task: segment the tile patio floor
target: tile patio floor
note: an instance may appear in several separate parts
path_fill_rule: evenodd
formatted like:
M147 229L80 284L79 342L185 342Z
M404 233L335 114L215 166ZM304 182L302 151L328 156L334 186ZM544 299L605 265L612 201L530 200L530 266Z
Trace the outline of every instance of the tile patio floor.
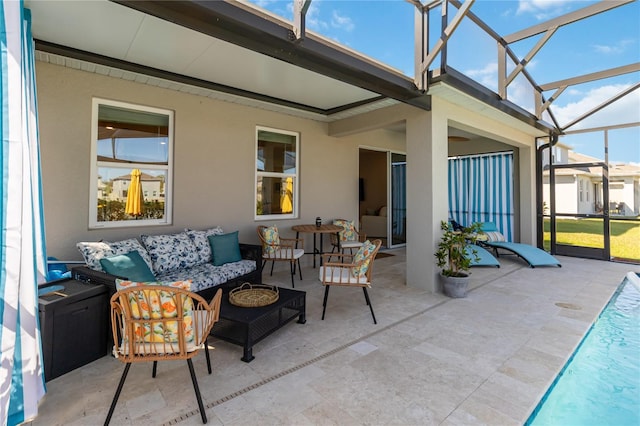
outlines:
M296 289L307 291L307 323L303 325L292 322L254 347L255 360L250 363L241 362L242 348L210 338L213 374L206 374L205 355L201 353L193 360L210 425L479 425L522 425L624 276L630 270L638 271L638 266L562 257L563 268L528 268L522 261L509 256L501 258L501 269L474 268L471 291L466 299L452 299L405 286L404 249L387 251L396 255L375 260L374 287L370 293L379 325L374 325L360 289L332 288L325 321L320 321L323 289L308 258L303 265L303 282L296 276ZM157 378L151 379L151 363L132 366L112 420L112 425L201 425L201 420L185 361L159 363ZM107 356L47 383L47 392L33 425L102 425L124 366L111 356ZM273 278L265 271L264 282L288 287L290 279L284 265L277 265ZM567 309L555 305L560 302L576 305L580 309Z

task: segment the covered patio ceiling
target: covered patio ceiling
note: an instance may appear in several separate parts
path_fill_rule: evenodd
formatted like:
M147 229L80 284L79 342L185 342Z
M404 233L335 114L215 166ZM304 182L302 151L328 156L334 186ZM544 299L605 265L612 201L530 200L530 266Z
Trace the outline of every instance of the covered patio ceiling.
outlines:
M328 122L352 116L399 103L404 103L427 110L431 109L429 91L419 90L413 79L394 69L316 34L306 32L303 38L296 38L293 24L245 2L225 1L104 0L71 2L26 0L25 5L32 10L34 35L38 60L148 84ZM432 83L445 83L502 113L546 133L554 131L554 125L539 119L534 115L452 69L444 69L428 79ZM577 17L567 17L561 24L569 23ZM627 70L638 70L640 66L634 63Z
M302 43L291 42L291 25L247 5L234 2L104 1L70 2L27 0L25 5L32 10L34 35L38 59L81 69L140 81L149 78L164 80L166 85L179 90L186 90L183 85L241 98L264 106L271 105L309 113L318 120L346 110L380 108L400 101L425 109L429 108L429 97L417 88L411 79L392 69L316 36L309 35Z

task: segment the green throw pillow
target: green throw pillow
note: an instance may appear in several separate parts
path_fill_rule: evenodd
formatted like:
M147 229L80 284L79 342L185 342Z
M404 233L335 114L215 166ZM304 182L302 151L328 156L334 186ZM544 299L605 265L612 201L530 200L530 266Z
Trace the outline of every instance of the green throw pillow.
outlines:
M242 258L239 246L238 235L238 231L235 232L221 235L209 235L208 237L212 252L212 262L214 266L220 266L229 263L240 261Z
M134 250L125 254L107 257L100 259L100 263L105 272L114 275L127 278L128 280L145 282L148 281L156 281L156 279L152 272L138 251Z

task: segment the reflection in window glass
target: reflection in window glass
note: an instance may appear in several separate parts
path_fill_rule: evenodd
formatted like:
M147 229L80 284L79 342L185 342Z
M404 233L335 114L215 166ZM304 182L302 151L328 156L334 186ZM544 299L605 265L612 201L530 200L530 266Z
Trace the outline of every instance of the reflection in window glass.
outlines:
M96 185L91 193L90 216L90 227L109 227L166 224L170 223L170 187L173 113L171 111L94 99L94 143L92 147L93 162L92 167L92 180Z
M299 138L297 133L264 128L257 128L256 181L256 218L264 219L297 217L298 183L298 162Z

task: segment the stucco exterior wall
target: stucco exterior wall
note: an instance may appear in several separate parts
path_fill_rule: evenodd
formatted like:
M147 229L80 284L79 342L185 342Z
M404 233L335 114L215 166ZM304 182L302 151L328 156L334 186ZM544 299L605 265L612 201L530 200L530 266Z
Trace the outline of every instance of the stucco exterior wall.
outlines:
M515 166L519 169L517 190L520 196L516 209L519 213L519 230L521 242L532 244L535 240L535 137L500 121L492 119L481 113L475 112L437 96L432 96L432 110L427 117L407 120L408 186L407 190L408 226L407 257L407 284L434 292L441 290L438 278L439 270L434 262L425 261L425 256L433 256L440 237L439 222L447 219L448 191L446 183L448 150L447 135L448 126L458 127L518 149L519 159ZM418 156L422 164L413 161ZM418 184L414 178L423 184Z
M358 218L358 146L365 145L404 151L404 139L393 132L377 130L339 138L328 135L327 124L274 112L109 77L41 62L36 62L45 218L48 255L67 260L82 260L74 244L79 241L117 240L147 234L178 232L187 227L198 229L219 225L228 231L240 230L240 241L257 243L256 226L260 223L254 220L255 127L259 125L279 129L300 132L300 214L298 219L273 221L285 235L295 235L289 228L294 224L313 223L317 215L328 221L334 217ZM88 230L89 191L95 189L90 185L91 101L95 97L175 110L173 223L167 226ZM311 247L311 237L305 243Z
M515 192L518 197L514 199L515 223L515 236L521 242L529 244L535 244L536 237L535 178L535 136L531 130L525 131L521 128L510 125L507 118L494 114L490 117L485 114L487 108L480 108L477 112L469 108L465 108L442 97L434 96L432 100L432 108L437 120L444 122L448 126L456 127L480 135L482 139L470 145L461 145L456 149L456 143L449 144L450 154L490 152L494 150L514 149L514 170Z
M298 219L274 221L284 235L292 235L291 225L314 222L317 215L327 221L335 217L358 218L359 146L407 153L407 285L438 292L437 269L433 253L440 237L439 222L447 218L448 188L441 183L446 181L448 148L447 135L449 126L459 127L496 142L517 148L518 194L517 206L520 241L531 244L535 238L534 130L505 116L490 117L480 108L463 107L442 97L432 96L432 111L425 111L404 105L398 105L329 124L242 105L38 62L37 76L44 198L48 254L66 260L81 260L74 244L79 241L115 240L147 234L178 232L187 227L199 229L220 225L227 231L240 230L240 241L257 243L254 215L255 145L255 127L260 126L300 132L300 213ZM109 99L175 110L173 223L168 226L88 230L89 185L92 97ZM406 133L384 130L383 125L405 122ZM307 236L307 250L311 248L311 238Z

